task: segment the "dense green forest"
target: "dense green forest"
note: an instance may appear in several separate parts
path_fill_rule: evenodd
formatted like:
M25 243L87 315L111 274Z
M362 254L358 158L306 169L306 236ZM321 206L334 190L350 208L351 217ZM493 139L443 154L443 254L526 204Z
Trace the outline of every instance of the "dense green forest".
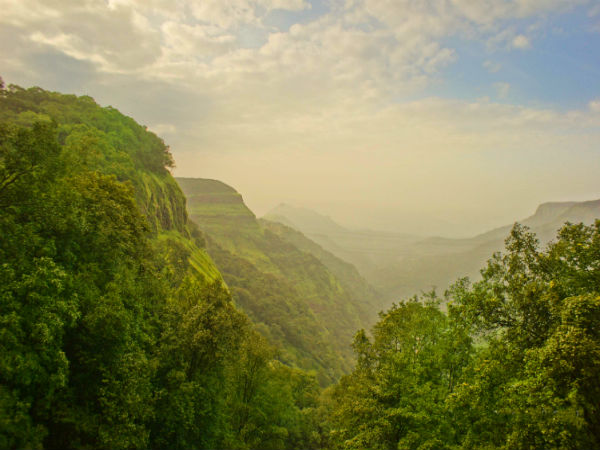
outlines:
M315 376L279 363L273 347L259 335L247 317L236 309L217 269L203 248L205 238L187 217L184 196L167 169L173 163L168 149L159 138L113 108L101 108L91 99L11 86L0 92L0 393L0 448L310 448L318 446L314 415L319 389Z
M383 313L370 338L363 332L357 334L353 344L358 358L355 370L334 387L330 399L331 423L330 436L340 449L591 449L600 447L600 243L600 220L594 226L567 225L560 230L556 241L540 251L535 236L517 224L506 241L506 253L496 253L482 272L482 280L471 285L467 279L459 280L446 294L447 313L441 310L440 301L434 294L400 303Z
M0 448L223 449L597 449L600 443L600 225L566 224L544 249L526 227L515 225L506 241L506 251L492 255L478 282L459 279L441 298L432 293L395 303L369 331L346 329L369 321L367 306L373 304L372 292L353 270L292 229L257 220L232 199L190 213L199 220L200 229L187 217L185 196L168 170L174 163L168 148L161 139L112 107L100 108L91 98L2 85L0 97ZM353 362L342 348L344 339L353 334ZM205 184L225 197L238 197L214 182ZM242 216L234 226L226 226L225 217Z

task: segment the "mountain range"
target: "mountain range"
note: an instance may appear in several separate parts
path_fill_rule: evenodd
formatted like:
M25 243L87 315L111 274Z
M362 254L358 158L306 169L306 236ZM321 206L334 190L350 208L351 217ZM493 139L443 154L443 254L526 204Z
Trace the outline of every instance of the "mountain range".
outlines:
M503 250L505 240L513 225L506 225L469 238L458 239L439 237L422 237L414 235L366 230L352 230L344 227L328 217L307 209L281 204L265 215L267 219L285 224L298 230L330 252L355 266L368 282L382 293L384 301L390 302L433 289L444 290L459 277L468 276L474 279L478 278L480 270L492 253ZM534 214L519 222L534 231L542 246L553 239L560 228L565 222L590 224L600 216L600 200L579 202L552 202L540 204Z

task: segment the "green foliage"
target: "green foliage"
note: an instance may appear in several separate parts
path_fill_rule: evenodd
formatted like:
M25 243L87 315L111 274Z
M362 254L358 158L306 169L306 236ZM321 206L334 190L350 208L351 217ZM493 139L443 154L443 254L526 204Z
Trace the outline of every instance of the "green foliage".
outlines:
M600 314L600 220L592 226L566 224L560 231L555 242L544 251L538 250L536 238L523 227L516 225L507 240L507 254L496 254L482 273L483 280L471 286L463 281L454 287L451 294L455 302L452 311L469 321L475 331L485 336L486 347L474 368L472 385L457 393L455 408L457 415L461 415L467 436L465 448L476 448L478 430L497 424L495 445L500 448L596 448L600 442L598 398L598 381L600 377L600 336L597 330Z
M472 350L470 340L465 329L452 322L439 309L435 297L431 296L423 302L416 298L393 306L374 327L372 341L362 330L355 336L354 347L357 357L357 367L351 375L344 377L334 391L333 423L331 433L337 443L336 447L351 449L378 449L397 448L401 449L450 448L452 434L448 424L449 418L444 401L454 390L464 368L469 362Z
M357 334L354 345L357 356L357 367L351 375L342 379L326 405L331 417L327 429L335 448L532 449L597 448L600 442L600 411L598 407L600 371L600 220L592 226L566 224L559 232L556 241L539 251L537 239L524 226L516 225L506 241L506 253L494 255L482 272L482 281L472 284L466 279L458 281L447 294L447 313L443 312L430 300L401 303L382 315L374 329L371 341L363 331Z
M309 420L314 403L307 401L317 387L314 377L273 362L273 350L233 304L219 273L204 249L204 236L187 218L184 195L166 169L171 163L169 152L161 140L112 108L101 108L88 97L65 96L35 88L26 90L13 86L0 93L0 374L0 448L240 448L290 448L298 443L309 449Z
M58 141L64 148L66 161L62 161L64 167L78 165L116 176L119 181L129 181L133 184L137 203L154 231L174 229L184 233L187 220L184 197L166 168L173 167L173 160L168 148L161 139L112 107L99 107L90 96L79 97L50 92L37 88L24 89L10 84L8 89L0 90L0 122L14 124L24 127L38 126L55 122Z
M598 406L600 365L600 220L592 226L566 224L559 232L556 241L539 251L537 240L525 227L516 224L506 242L506 253L494 255L482 273L482 280L471 285L467 279L459 280L447 294L447 313L443 312L430 300L401 303L382 315L370 340L362 330L357 334L354 345L357 356L357 368L335 387L326 406L331 418L326 428L334 448L473 449L533 449L597 448L600 443L600 411Z
M57 170L64 157L56 140L56 125L36 124L31 128L4 127L2 137L2 166L5 177L1 223L3 239L0 251L2 258L2 340L3 350L1 383L7 403L2 408L24 416L24 428L32 432L18 438L1 430L4 437L13 447L36 446L86 445L119 448L145 445L148 436L143 423L149 417L151 392L147 346L151 340L144 317L150 310L148 303L153 297L153 286L147 283L148 255L147 223L136 207L131 186L117 181L114 176L66 168ZM15 158L14 148L22 149Z
M334 353L331 344L327 342L325 333L306 301L298 294L298 288L289 281L268 273L262 272L245 259L223 250L209 238L208 250L222 272L236 302L260 328L261 332L274 344L278 347L278 359L287 364L299 366L304 369L317 371L322 384L331 383L343 370L339 360L339 356Z
M226 397L223 393L227 385L226 366L234 361L241 341L245 335L246 319L233 308L228 295L219 284L202 285L193 277L187 276L180 285L166 308L163 330L158 351L157 385L162 387L157 394L157 412L153 426L153 448L216 448L221 437L218 432L228 425L224 414Z
M381 315L370 336L359 330L352 345L357 358L354 370L324 392L320 388L351 367L343 346L348 332L367 317L356 292L370 293L353 271L286 228L257 222L236 192L221 183L205 182L195 194L206 236L188 220L184 196L167 170L172 161L163 141L112 108L101 108L90 99L13 86L0 90L0 402L0 448L69 448L392 449L584 449L600 447L600 220L591 226L566 224L548 247L541 251L536 238L524 226L515 226L506 242L506 253L492 256L478 283L460 280L447 292L445 310L434 294L398 303ZM226 288L204 245L225 273ZM249 316L235 308L231 295Z

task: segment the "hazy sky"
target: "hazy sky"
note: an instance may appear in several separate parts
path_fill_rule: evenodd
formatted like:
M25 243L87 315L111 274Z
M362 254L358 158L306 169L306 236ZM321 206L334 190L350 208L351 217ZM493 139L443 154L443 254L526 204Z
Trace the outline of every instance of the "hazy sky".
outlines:
M260 216L280 202L310 207L348 225L425 232L462 229L467 234L527 216L542 201L600 198L600 0L107 0L0 0L0 75L9 83L93 96L102 105L112 105L162 136L172 149L177 164L176 175L222 179L242 193L249 206Z

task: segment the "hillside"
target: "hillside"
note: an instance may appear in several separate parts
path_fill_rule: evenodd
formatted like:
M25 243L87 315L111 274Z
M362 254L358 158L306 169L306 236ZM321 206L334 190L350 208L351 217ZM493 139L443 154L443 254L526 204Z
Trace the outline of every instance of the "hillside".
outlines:
M534 246L535 236L518 224L509 230L505 254L493 256L478 282L459 281L444 299L429 294L398 302L374 319L379 297L356 269L290 226L256 218L233 188L215 180L181 179L180 184L189 193L190 221L184 195L169 171L172 161L168 147L155 135L114 109L100 107L92 99L12 86L0 89L0 443L0 449L230 449L234 450L434 448L446 449L519 448L598 448L599 386L600 224L564 226L555 242L542 251ZM424 239L406 246L401 265L378 271L383 283L418 283L425 276L445 276L470 264L499 239L503 228L467 240ZM562 220L587 221L598 216L599 201L543 205L526 221L545 239ZM370 333L357 328L373 323Z
M305 238L292 237L292 232L267 222L259 222L243 202L242 196L232 188L216 180L177 178L188 199L188 207L191 217L206 235L208 252L215 261L239 306L256 322L259 330L280 348L282 361L306 369L316 370L321 383L327 384L351 368L352 351L350 346L355 330L371 323L378 305L375 293L355 270Z
M319 260L337 279L344 288L353 298L356 303L364 305L364 309L368 312L369 317L375 318L378 312L374 306L381 305L381 295L363 278L355 267L339 258L302 234L298 231L290 227L277 222L273 222L262 218L260 222L262 226L276 234L281 238L304 252L311 254Z
M103 173L113 175L120 181L126 181L133 186L136 203L148 222L158 241L177 241L191 252L192 267L202 276L211 281L220 279L220 274L202 247L202 238L194 224L189 222L183 193L167 169L174 163L168 148L161 139L133 120L111 107L102 108L89 96L78 97L45 91L40 88L23 89L13 85L10 94L4 97L0 111L0 121L14 123L21 126L30 126L36 122L59 123L57 132L61 143L73 152L80 151L78 164Z

